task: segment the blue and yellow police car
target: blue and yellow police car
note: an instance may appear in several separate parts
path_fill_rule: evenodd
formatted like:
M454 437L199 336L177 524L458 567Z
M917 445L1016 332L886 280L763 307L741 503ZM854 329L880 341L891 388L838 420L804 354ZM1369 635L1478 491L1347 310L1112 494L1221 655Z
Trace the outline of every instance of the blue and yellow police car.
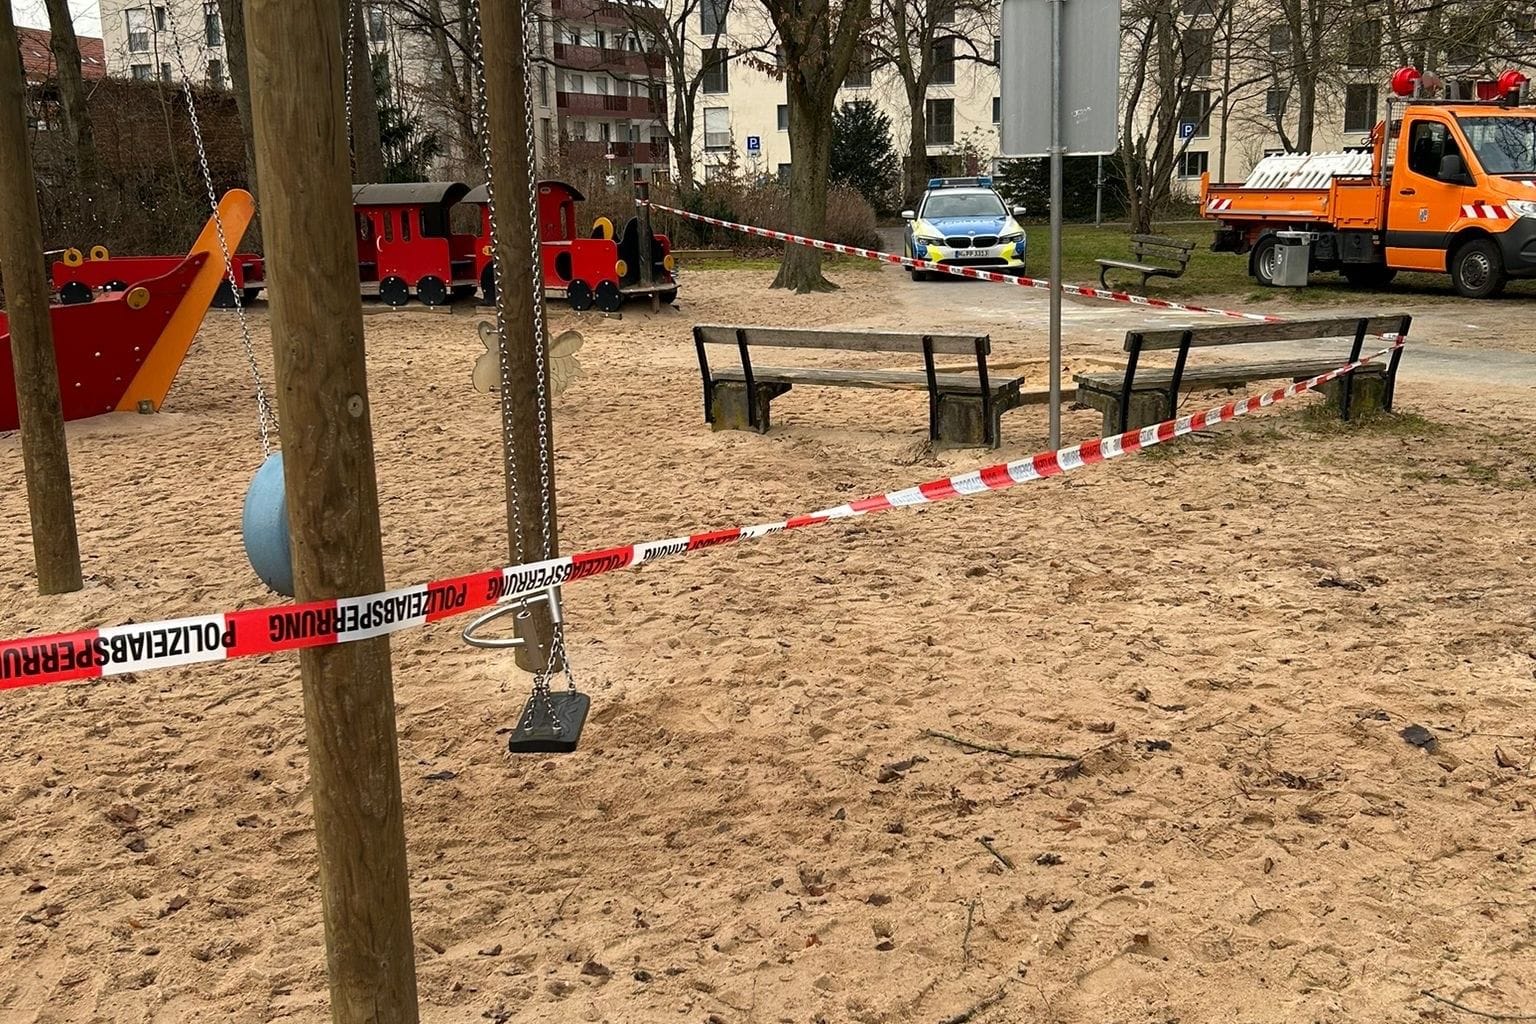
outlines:
M991 177L931 178L917 209L901 212L906 224L904 235L904 254L909 257L954 265L975 267L1022 275L1026 272L1026 233L1015 218L1024 215L1023 207L1010 211L993 187ZM908 269L915 281L930 277L929 271Z

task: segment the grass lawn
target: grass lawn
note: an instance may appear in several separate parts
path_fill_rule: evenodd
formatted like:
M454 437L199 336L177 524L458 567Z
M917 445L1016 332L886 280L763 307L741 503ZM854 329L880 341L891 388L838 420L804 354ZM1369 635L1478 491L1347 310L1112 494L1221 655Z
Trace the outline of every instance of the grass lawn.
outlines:
M1336 273L1314 273L1308 287L1301 289L1260 287L1248 274L1248 256L1209 251L1212 227L1202 221L1154 226L1153 233L1197 242L1185 275L1177 279L1152 278L1145 294L1180 299L1194 299L1213 296L1237 297L1246 306L1276 303L1322 305L1358 301L1361 291ZM1068 224L1063 231L1063 277L1069 283L1098 285L1097 258L1130 259L1127 227ZM1446 275L1403 273L1386 289L1367 293L1388 301L1392 294L1411 294L1415 301L1460 301ZM779 260L768 255L685 258L682 263L684 270L777 269ZM1049 231L1044 224L1028 224L1029 242L1028 271L1033 276L1044 278L1048 274ZM880 265L870 260L828 255L825 267L837 271L876 270ZM1122 272L1110 276L1112 286L1133 292L1140 292L1139 275ZM1507 292L1510 297L1536 296L1536 281L1511 282Z

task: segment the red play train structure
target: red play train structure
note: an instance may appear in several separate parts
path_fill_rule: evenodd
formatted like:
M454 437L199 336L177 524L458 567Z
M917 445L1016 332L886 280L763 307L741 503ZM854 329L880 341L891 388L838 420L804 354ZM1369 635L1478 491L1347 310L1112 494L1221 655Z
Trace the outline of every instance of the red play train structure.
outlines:
M473 190L461 181L356 185L353 194L361 294L403 307L414 297L427 306L438 306L478 292L487 303L495 298L489 207L485 186ZM648 205L616 236L608 219L599 217L587 238L577 228L577 206L584 198L576 188L562 181L546 180L539 183L538 218L546 296L565 299L575 310L617 311L629 297L652 296L669 305L677 296L670 239L650 229ZM127 282L177 266L183 257L112 257L99 245L87 256L73 249L53 265L53 280L62 303L88 303L97 292L119 290ZM246 303L256 298L266 285L262 258L244 253L234 256L235 283ZM453 212L462 203L478 207L478 234L454 233ZM231 307L235 300L227 280L213 301L214 306Z

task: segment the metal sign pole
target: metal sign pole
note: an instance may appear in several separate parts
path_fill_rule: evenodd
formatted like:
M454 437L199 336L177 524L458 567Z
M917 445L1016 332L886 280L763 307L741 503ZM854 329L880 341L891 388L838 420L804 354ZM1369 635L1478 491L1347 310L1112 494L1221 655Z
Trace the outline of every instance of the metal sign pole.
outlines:
M1060 406L1061 402L1062 241L1063 167L1062 123L1063 109L1062 68L1062 10L1066 0L1051 0L1051 115L1049 152L1050 166L1050 208L1049 379L1049 446L1053 451L1061 446Z

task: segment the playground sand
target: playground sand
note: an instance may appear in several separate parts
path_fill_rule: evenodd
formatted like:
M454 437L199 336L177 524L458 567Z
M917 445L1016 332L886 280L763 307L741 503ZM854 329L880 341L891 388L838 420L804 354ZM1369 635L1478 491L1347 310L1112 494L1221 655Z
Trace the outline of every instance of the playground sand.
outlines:
M422 1014L424 1021L938 1022L973 1009L976 1022L1409 1022L1463 1019L1422 990L1495 1014L1536 1008L1536 645L1533 641L1536 438L1528 391L1418 383L1402 387L1400 408L1423 419L1344 434L1292 403L1213 436L1006 493L803 532L609 575L568 590L575 666L595 705L578 755L509 760L503 744L527 686L503 658L462 647L454 623L397 635L393 647ZM0 1022L328 1020L297 660L282 656L0 695ZM679 311L583 321L585 375L556 404L562 541L578 549L780 517L975 465L989 453L929 451L922 395L800 390L777 402L771 436L705 430L688 326L697 321L935 326L889 273L846 273L842 293L803 297L767 293L761 272L691 275ZM213 316L161 415L77 423L69 428L87 589L48 600L33 595L18 442L0 435L0 576L5 637L267 603L239 547L239 505L259 456L234 322ZM495 402L470 390L476 312L369 316L371 384L387 567L392 585L491 567L506 558ZM1040 327L990 323L998 356L1039 382ZM1004 459L1043 446L1044 412L1036 406L1006 415ZM1069 356L1080 366L1111 355L1115 334L1068 331ZM1011 748L1079 755L1078 763L968 751L924 730ZM1068 437L1093 436L1096 414L1068 412ZM1431 730L1432 750L1404 742L1410 724Z

